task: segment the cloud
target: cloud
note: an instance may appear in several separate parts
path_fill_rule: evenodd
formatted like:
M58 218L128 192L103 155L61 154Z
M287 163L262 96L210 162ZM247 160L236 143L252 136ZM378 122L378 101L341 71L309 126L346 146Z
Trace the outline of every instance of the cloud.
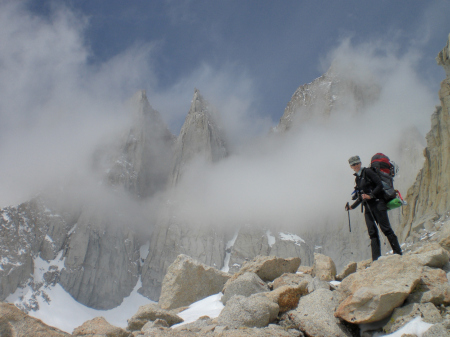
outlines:
M422 137L413 140L420 144L424 133L429 130L430 117L437 102L437 94L429 92L417 73L417 54L410 52L399 55L397 46L383 41L354 45L350 40L344 40L337 48L330 51L329 55L323 62L333 65L334 70L343 78L368 88L375 83L379 88L378 99L358 111L350 104L335 109L329 118L313 118L292 129L283 137L271 137L250 145L240 152L214 165L195 162L186 174L174 196L179 218L196 223L217 223L223 226L238 226L248 222L298 231L323 225L334 225L342 215L345 203L350 200L350 194L353 190L354 178L346 160L353 155L360 155L366 167L370 162L371 156L378 152L383 152L398 162L405 159L401 166L410 164L398 150L401 138L406 136L412 126L422 130ZM350 89L341 93L340 101L349 102L354 98ZM413 182L416 171L408 179Z
M128 50L99 65L90 64L90 52L84 38L87 19L72 12L63 6L54 7L48 17L37 16L26 10L25 3L8 1L0 3L0 42L2 46L0 53L0 155L2 162L0 185L0 206L22 202L55 181L60 182L76 174L87 174L90 157L96 146L106 135L116 131L127 123L128 116L122 104L133 92L150 82L148 75L151 71L148 61L153 46L146 45Z
M430 116L437 101L437 94L430 92L422 82L417 70L420 54L412 50L400 53L395 41L378 40L356 45L346 38L321 61L325 70L332 64L339 72L356 83L380 85L379 99L358 112L351 105L336 109L328 119L311 119L282 137L266 136L275 122L260 114L256 107L260 99L253 78L237 64L229 62L216 69L206 62L170 87L161 88L154 73L152 58L157 47L151 43L138 44L101 64L90 64L90 51L84 38L87 20L62 7L56 8L48 18L34 16L14 1L0 4L0 70L0 157L3 163L0 173L0 206L21 202L50 185L63 185L70 181L86 181L79 189L89 186L81 195L91 194L99 200L102 194L95 189L98 177L91 174L91 156L99 143L129 126L129 117L122 104L138 89L146 89L151 105L158 110L173 132L177 133L188 111L195 86L199 89L207 100L219 110L233 152L229 157L216 164L193 162L172 197L178 217L188 222L216 223L233 227L249 222L289 228L295 230L331 221L343 213L343 206L349 199L354 179L347 163L349 157L359 153L366 165L374 153L383 152L396 159L399 140L407 127L417 126L423 135L429 130ZM151 210L157 209L157 201L149 200Z

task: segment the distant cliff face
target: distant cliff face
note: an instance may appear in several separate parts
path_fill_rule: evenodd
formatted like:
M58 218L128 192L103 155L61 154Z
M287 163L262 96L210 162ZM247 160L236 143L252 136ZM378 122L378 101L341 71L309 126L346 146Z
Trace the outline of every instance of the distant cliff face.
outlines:
M357 112L377 99L380 93L380 88L375 81L371 81L370 79L360 80L351 79L345 75L345 70L335 64L323 75L312 82L301 86L296 90L286 107L278 125L276 131L283 132L303 123L308 120L317 117L321 119L328 117L332 112L343 108L349 111L353 111Z
M409 236L412 240L421 229L430 229L434 222L438 219L447 216L450 209L450 198L449 194L450 182L450 71L450 49L449 45L450 41L447 41L447 45L439 54L436 62L446 70L446 77L441 83L439 94L441 105L437 107L431 118L432 125L430 132L426 135L427 146L424 151L425 161L422 169L418 175L416 181L409 190L407 199L408 205L405 209L405 219L401 226L402 231L401 238L404 240Z

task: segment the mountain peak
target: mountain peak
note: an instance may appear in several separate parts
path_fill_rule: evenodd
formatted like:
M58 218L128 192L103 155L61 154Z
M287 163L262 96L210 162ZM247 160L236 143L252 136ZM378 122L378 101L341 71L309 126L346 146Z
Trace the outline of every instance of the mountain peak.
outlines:
M197 88L195 88L193 98L191 102L191 106L188 115L198 113L203 114L207 112L211 113L210 109L211 110L208 103L203 97L200 92Z
M182 128L176 144L174 167L172 171L172 182L176 183L188 162L194 158L200 156L211 162L214 162L226 157L228 152L224 136L220 126L220 119L216 112L203 97L196 87L189 112Z

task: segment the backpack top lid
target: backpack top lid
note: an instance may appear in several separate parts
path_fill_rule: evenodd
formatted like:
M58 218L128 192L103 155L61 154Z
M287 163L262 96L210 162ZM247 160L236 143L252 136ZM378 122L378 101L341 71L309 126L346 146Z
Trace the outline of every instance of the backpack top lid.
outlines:
M391 169L392 165L390 162L389 158L385 155L381 153L376 153L371 159L371 167L387 174L391 174Z

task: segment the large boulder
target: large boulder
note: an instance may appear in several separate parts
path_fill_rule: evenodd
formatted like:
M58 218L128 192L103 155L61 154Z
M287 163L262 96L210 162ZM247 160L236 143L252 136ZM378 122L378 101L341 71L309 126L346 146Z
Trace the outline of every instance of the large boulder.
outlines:
M445 249L441 247L438 243L433 242L425 245L413 252L408 256L422 266L426 266L436 268L441 268L446 265L449 261L449 257L450 253Z
M109 323L102 317L97 317L93 319L88 321L87 321L73 331L73 336L98 337L129 337L130 333L118 327L114 326Z
M262 294L254 294L253 296L247 297L239 295L234 296L229 300L217 319L218 324L234 328L245 327L265 327L271 322L275 320L279 312L279 306Z
M10 337L19 336L48 337L60 337L71 336L71 335L53 327L51 327L45 324L40 320L29 316L20 310L12 304L0 303L0 336Z
M438 309L434 305L430 303L422 304L413 303L400 308L396 308L393 313L387 324L383 327L383 331L387 334L393 333L405 325L410 321L416 317L420 316L424 322L431 323L438 323L442 321L442 318Z
M312 276L320 279L324 281L331 281L335 280L336 274L336 267L333 261L330 257L318 253L314 253L314 260Z
M169 326L179 323L183 322L183 319L177 315L169 311L160 308L155 304L147 304L139 307L138 311L128 320L128 325L127 329L131 331L135 331L140 330L149 321L153 322L159 319L166 321Z
M219 293L230 276L226 273L220 271L214 268L201 263L181 253L177 258L169 267L163 281L159 305L163 309L172 309L189 305L197 301L214 294Z
M229 284L240 276L246 272L252 272L256 274L264 281L272 281L278 277L285 273L295 273L297 270L301 262L301 259L297 257L288 259L280 258L273 256L256 256L253 260L245 262L239 272L235 273L226 284L224 288L224 291Z
M450 304L450 285L447 278L447 274L442 269L436 269L425 266L419 283L414 290L408 297L406 301L408 303L425 303L430 302L435 305L439 305L444 304L446 305Z
M378 321L390 315L396 307L400 306L420 281L423 268L421 265L406 257L395 255L381 258L373 263L370 267L359 272L352 274L343 280L339 287L338 291L340 304L336 310L335 316L354 324L362 324Z
M270 290L267 284L260 279L255 273L250 272L246 272L230 283L227 287L221 299L222 303L226 304L229 299L236 295L249 296L256 293L267 292Z
M302 297L301 296L297 309L289 311L282 316L282 320L289 320L308 336L323 337L327 337L331 336L338 337L348 337L353 336L352 332L333 315L337 302L335 297L332 291L325 289L319 289L310 294Z

